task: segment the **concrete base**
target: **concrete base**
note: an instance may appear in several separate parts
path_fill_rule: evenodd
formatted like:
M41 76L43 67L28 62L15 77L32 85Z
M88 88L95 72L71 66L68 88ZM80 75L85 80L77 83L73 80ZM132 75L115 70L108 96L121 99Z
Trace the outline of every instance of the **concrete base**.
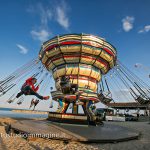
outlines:
M39 121L41 120L22 120L11 124L11 129L16 132L29 135L30 136L34 136L39 135L37 137L47 138L54 139L74 141L87 142L113 142L127 141L128 140L136 139L139 137L139 133L134 132L127 128L116 125L110 125L109 122L105 124L102 126L97 126L79 125L71 124L59 123L55 123L45 120Z

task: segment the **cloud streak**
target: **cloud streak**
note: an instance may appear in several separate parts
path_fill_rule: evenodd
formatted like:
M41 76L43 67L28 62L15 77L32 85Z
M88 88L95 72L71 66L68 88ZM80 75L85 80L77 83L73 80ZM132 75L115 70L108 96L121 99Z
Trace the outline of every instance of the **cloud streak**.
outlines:
M139 33L146 33L150 31L150 25L145 25L147 26L143 26L145 27L137 32Z
M50 34L47 30L43 29L38 31L32 30L31 32L32 38L36 40L38 40L42 42L46 41L46 39L47 41Z
M57 6L56 9L56 21L63 27L67 30L68 30L69 26L69 19L66 12L67 12L67 10L65 6L63 5L61 6Z
M53 15L51 11L52 10L48 8L44 8L44 7L40 2L37 6L38 14L39 14L42 27L46 27L47 29L48 21L50 21L51 20Z
M127 32L129 32L132 28L133 30L133 25L135 18L130 16L126 16L126 17L122 19L122 26L124 31Z
M40 26L43 28L47 28L48 22L49 21L51 21L53 15L51 10L52 9L46 6L45 8L42 3L38 3L35 5L30 5L28 9L27 8L27 12L32 13L30 14L37 15L39 17L40 21Z
M51 5L50 4L50 3L46 5L47 4L41 3L37 3L36 5L32 5L26 10L30 13L38 16L40 20L40 24L35 26L30 32L31 35L34 40L40 40L38 41L43 42L49 38L52 34L52 32L49 26L54 22L58 24L66 30L69 30L69 24L70 26L69 18L67 12L68 14L69 7L65 1L61 1L61 2L56 1L55 4Z
M16 44L16 46L20 49L20 53L23 54L27 54L28 53L28 49L23 46L19 44Z

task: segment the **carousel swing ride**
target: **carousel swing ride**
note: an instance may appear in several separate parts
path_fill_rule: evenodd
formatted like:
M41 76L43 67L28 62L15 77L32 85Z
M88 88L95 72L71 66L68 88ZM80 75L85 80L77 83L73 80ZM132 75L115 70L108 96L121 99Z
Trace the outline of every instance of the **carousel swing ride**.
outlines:
M94 126L98 125L102 121L93 113L91 108L97 103L100 102L107 106L112 103L117 103L112 95L111 89L118 87L119 91L121 87L128 89L128 93L132 99L141 105L150 105L150 96L149 98L150 89L149 85L148 85L132 72L127 68L119 61L117 59L117 52L115 47L105 40L99 37L93 35L85 34L68 34L64 35L57 36L43 43L40 50L38 59L31 60L31 61L20 68L4 79L1 79L0 84L0 96L10 95L7 101L9 103L14 103L16 100L16 93L21 89L19 89L25 80L30 77L35 77L38 81L37 85L40 85L40 89L38 93L51 92L50 110L53 106L53 100L59 104L58 108L56 112L49 112L47 120L52 122L65 123L77 124L94 125ZM24 95L17 100L17 104L20 105L26 100ZM31 107L35 104L34 108L41 101L38 99L34 100L32 97L32 102L30 106ZM79 107L84 111L81 115ZM68 109L72 109L72 111L68 113ZM120 91L125 97L128 96Z
M44 43L43 44L39 54L39 58L47 70L52 71L53 77L55 81L56 91L51 91L52 99L56 101L62 101L63 105L59 110L59 114L49 113L49 120L53 121L77 123L87 123L88 119L94 123L95 119L92 115L89 110L90 105L94 104L100 101L100 98L97 93L98 86L98 82L100 82L102 75L107 73L110 69L114 67L116 62L116 50L112 45L98 37L90 35L83 34L81 35L70 35L58 36ZM84 115L80 115L79 110L79 105L75 102L77 102L77 97L80 102L84 111ZM72 109L72 114L66 113L71 102L73 104ZM68 83L61 84L63 79L64 78L68 78Z

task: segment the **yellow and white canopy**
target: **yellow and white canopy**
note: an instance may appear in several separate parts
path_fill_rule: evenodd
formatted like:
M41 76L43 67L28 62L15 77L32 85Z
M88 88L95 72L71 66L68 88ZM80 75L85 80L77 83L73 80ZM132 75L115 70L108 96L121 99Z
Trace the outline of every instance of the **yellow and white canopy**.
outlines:
M87 86L94 92L96 92L97 88L97 83L101 80L101 76L102 74L106 74L111 68L113 68L116 62L116 50L111 44L107 42L103 39L96 36L85 34L66 34L68 35L57 36L45 42L42 46L39 55L39 57L44 66L49 70L52 70L54 79L55 79L56 83L56 89L57 87L57 78L58 78L62 76L69 76L72 83L77 84L81 88L85 88L83 87Z

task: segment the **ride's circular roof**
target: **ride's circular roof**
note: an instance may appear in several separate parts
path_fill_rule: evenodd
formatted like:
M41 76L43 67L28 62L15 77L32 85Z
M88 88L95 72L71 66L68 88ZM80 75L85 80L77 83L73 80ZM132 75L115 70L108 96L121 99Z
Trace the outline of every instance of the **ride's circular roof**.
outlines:
M105 74L112 68L113 68L116 62L117 55L116 48L108 42L101 38L100 37L88 34L67 34L63 35L57 36L45 42L44 42L39 53L39 58L42 62L45 67L49 70L53 70L59 66L66 64L85 64L93 66L101 70L103 74Z

